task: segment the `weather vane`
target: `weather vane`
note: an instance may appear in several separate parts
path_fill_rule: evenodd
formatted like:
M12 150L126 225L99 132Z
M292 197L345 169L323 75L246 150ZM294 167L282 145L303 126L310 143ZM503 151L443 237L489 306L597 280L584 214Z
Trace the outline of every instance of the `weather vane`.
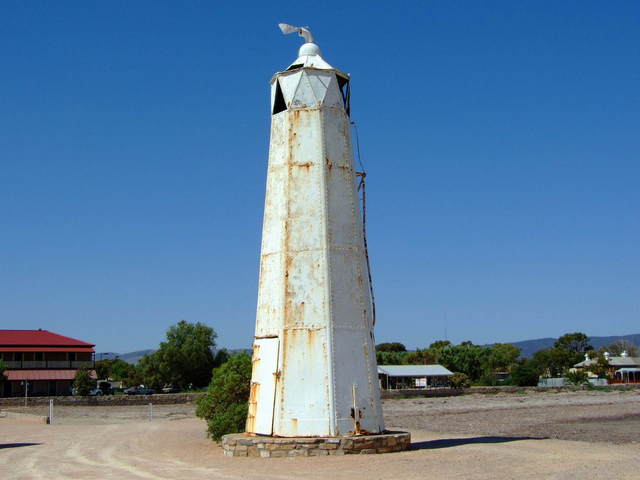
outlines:
M306 43L314 43L314 39L308 27L303 27L288 25L290 24L278 23L279 27L284 35L288 34L295 33L304 38Z

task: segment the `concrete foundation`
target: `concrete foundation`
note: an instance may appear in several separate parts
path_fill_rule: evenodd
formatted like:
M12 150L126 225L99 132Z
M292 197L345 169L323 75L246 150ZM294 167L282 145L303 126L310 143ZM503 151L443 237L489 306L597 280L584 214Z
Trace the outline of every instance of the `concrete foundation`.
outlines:
M407 432L390 432L383 434L333 437L290 437L252 436L245 434L233 434L225 435L221 442L225 456L242 457L280 457L313 456L356 454L368 454L398 452L409 448L412 436Z

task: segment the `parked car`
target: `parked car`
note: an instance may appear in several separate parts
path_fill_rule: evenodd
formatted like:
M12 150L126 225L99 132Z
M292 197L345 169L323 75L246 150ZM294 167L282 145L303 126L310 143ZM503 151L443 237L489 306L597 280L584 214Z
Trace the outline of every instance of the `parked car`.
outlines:
M180 388L171 386L167 386L163 388L162 388L161 392L164 393L179 393L183 391Z
M142 387L143 386L134 386L124 390L124 393L128 395L149 395L154 394L156 393L154 389Z
M93 388L85 395L90 396L99 396L103 395L103 391L97 388ZM74 396L76 396L80 394L76 388L71 388L73 389L70 389L70 394Z

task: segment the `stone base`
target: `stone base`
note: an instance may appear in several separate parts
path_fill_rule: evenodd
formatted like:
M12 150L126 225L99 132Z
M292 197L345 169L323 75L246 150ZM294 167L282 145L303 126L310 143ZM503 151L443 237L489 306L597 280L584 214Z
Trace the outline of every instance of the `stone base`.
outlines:
M409 432L389 432L384 434L335 437L290 437L252 436L245 434L230 434L223 436L221 444L224 450L225 456L242 457L280 457L365 454L385 453L402 451L409 448L411 437Z

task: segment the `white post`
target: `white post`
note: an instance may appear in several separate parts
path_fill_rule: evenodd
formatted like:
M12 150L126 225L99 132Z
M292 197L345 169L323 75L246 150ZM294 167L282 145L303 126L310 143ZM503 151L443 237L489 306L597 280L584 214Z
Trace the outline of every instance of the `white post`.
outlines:
M28 382L26 379L24 382L25 392L24 404L25 408L27 406L28 392Z
M50 399L49 402L49 424L53 424L53 399Z
M151 421L152 421L153 415L153 405L154 404L150 403L148 405L148 420Z

